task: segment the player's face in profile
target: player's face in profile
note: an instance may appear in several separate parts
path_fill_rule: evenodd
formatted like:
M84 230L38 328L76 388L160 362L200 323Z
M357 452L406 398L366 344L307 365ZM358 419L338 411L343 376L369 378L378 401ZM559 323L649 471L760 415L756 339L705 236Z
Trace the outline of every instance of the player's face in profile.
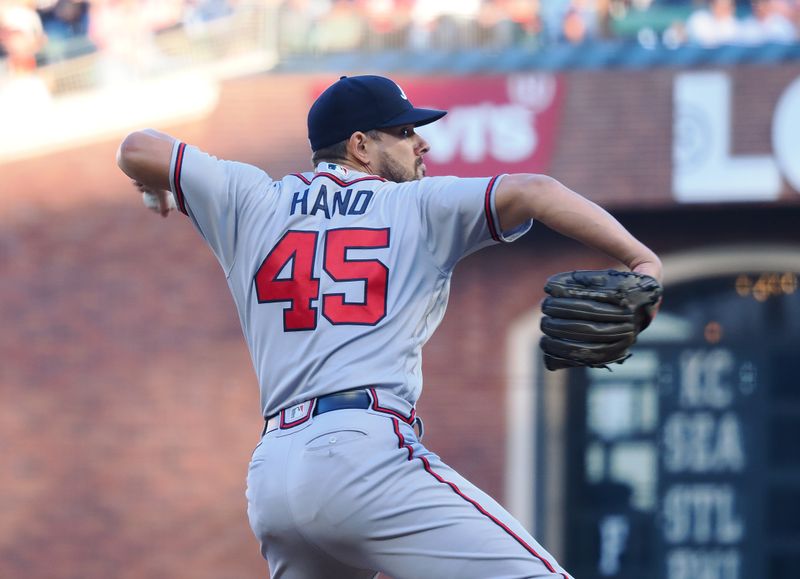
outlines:
M381 138L378 142L376 172L381 176L391 181L398 182L405 182L420 179L425 176L426 170L423 158L430 148L429 144L419 135L415 131L413 125L405 125L381 130Z

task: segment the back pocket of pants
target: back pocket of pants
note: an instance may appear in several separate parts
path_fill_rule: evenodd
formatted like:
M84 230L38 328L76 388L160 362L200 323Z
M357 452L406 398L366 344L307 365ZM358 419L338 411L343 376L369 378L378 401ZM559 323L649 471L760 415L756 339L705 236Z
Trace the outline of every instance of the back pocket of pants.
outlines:
M343 446L364 440L368 437L367 433L359 430L349 429L342 429L329 432L318 436L306 443L305 448L307 451L334 450Z

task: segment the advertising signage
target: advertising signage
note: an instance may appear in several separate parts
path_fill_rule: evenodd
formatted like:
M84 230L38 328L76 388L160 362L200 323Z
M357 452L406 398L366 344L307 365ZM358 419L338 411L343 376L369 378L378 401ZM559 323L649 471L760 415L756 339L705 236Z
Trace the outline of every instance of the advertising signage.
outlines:
M520 74L504 76L437 78L417 79L407 82L413 101L421 106L449 110L448 115L432 125L421 127L419 131L431 144L431 152L425 157L430 175L454 175L474 177L503 173L548 171L557 136L559 113L563 96L563 81L551 74Z
M554 148L558 129L558 118L564 91L562 78L549 74L524 74L480 76L393 77L416 107L448 110L448 115L431 125L420 127L417 131L431 144L431 151L424 157L429 176L454 175L465 177L480 177L503 173L548 171ZM317 83L313 90L314 98L327 87L327 83Z

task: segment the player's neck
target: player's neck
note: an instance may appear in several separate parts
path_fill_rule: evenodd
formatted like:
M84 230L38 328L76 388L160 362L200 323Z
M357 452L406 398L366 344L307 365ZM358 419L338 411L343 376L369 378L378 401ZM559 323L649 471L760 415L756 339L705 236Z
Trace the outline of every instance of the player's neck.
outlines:
M322 163L334 164L352 171L360 172L368 174L375 174L374 172L368 164L364 164L357 160L348 158L344 159L321 159L317 165L317 168Z

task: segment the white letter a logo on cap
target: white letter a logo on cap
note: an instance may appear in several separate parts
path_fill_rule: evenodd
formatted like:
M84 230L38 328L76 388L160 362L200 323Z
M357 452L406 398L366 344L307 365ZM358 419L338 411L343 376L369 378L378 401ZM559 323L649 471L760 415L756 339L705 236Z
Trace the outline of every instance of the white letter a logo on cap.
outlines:
M405 100L409 100L408 99L402 88L396 83L395 84L400 92L400 96Z

